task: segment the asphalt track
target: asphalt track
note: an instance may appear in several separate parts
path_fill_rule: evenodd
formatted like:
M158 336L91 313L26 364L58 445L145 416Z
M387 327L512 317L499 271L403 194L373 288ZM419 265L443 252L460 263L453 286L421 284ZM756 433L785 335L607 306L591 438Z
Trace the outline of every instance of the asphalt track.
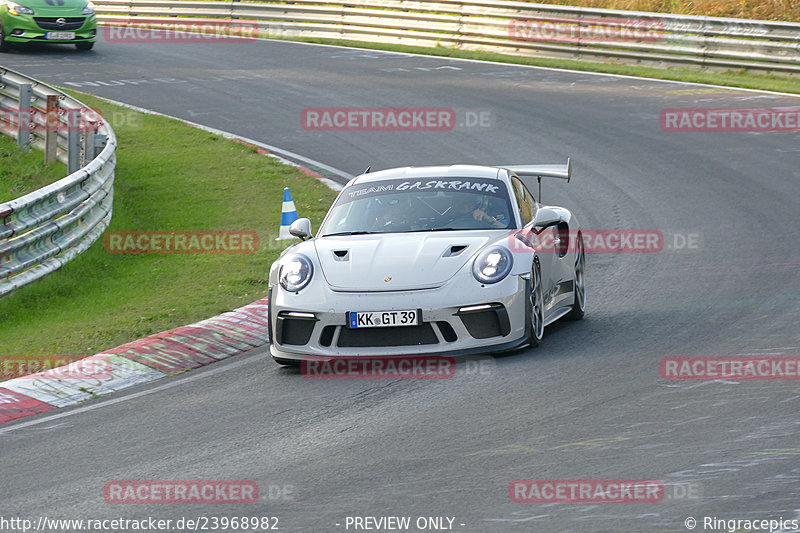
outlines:
M178 518L182 516L277 516L282 531L345 531L346 516L455 516L454 530L471 532L686 531L684 519L694 516L703 532L703 518L800 519L800 386L797 381L664 381L658 374L662 356L800 355L800 267L800 136L796 133L665 133L657 121L662 108L797 106L798 98L731 89L259 40L245 43L142 44L100 42L92 54L52 46L21 50L0 57L4 65L40 79L195 121L294 151L350 173L410 164L563 162L570 155L574 161L574 181L545 183L544 201L573 208L586 228L660 229L666 246L660 253L589 255L587 268L589 301L585 321L548 327L542 347L494 360L479 373L462 366L456 378L440 380L309 380L275 365L260 351L74 408L0 428L0 515L35 518ZM107 480L248 479L260 484L263 500L257 505L110 505L102 497ZM453 107L462 124L449 132L313 132L300 127L301 110L310 107L386 107ZM665 498L659 503L513 503L507 493L512 479L658 479L666 485ZM466 127L467 113L489 112L490 125ZM290 487L290 497L270 499L270 486ZM694 248L679 247L689 233L697 236Z

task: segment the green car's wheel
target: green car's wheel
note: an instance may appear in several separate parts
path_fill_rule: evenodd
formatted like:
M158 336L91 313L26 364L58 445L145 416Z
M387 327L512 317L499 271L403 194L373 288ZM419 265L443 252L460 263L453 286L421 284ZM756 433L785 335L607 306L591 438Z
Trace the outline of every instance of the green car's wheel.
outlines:
M5 52L9 50L10 49L10 45L5 39L4 31L3 30L2 26L0 26L0 52Z
M76 43L76 48L79 50L83 51L87 51L92 49L94 45L94 42L90 42L84 41L85 42L80 42Z

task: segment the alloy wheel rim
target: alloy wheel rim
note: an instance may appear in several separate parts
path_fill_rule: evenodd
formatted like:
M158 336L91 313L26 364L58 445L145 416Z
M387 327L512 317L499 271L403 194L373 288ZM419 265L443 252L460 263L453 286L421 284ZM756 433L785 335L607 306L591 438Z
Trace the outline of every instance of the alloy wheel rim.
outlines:
M585 259L584 246L582 240L579 240L579 248L575 262L575 284L576 302L580 309L584 309L585 303L585 282L584 278L585 266Z
M532 307L531 322L533 333L536 339L541 339L543 335L543 296L540 272L538 264L535 264L533 271L533 285L530 296Z

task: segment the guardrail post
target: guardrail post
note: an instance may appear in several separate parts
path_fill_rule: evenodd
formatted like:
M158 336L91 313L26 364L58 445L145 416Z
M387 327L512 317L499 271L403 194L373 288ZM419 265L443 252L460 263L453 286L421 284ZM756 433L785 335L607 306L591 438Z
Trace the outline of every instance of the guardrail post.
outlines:
M57 134L60 124L58 114L58 95L48 95L46 103L45 130L45 153L44 157L45 164L49 164L55 162L57 157Z
M20 84L19 90L17 121L18 134L17 139L18 145L22 150L27 150L30 142L30 134L33 118L31 105L32 93L32 84Z
M85 166L91 162L99 153L97 149L98 137L106 137L97 133L99 129L99 123L102 123L102 117L94 117L90 111L87 117L87 121L85 127L85 131L83 147L83 158L81 166ZM102 146L104 146L104 141Z
M108 136L100 134L94 134L94 141L93 158L97 157L102 151L106 147Z
M74 110L69 114L67 123L68 135L68 173L72 174L81 168L81 135L80 128L75 126L76 122L78 125L82 119L81 114L79 110Z
M81 155L83 155L81 165L82 167L88 164L94 158L95 138L95 124L91 122L88 128L85 133L84 140L84 148Z

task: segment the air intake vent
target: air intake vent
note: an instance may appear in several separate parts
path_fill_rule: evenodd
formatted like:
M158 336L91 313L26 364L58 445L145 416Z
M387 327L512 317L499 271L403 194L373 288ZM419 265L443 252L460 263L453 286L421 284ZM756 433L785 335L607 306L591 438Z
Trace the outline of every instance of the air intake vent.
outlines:
M85 17L33 17L34 20L40 28L47 30L68 31L76 30L82 27L85 21ZM57 22L61 20L61 24Z
M349 261L349 250L335 250L333 251L334 259L337 261Z
M409 346L438 344L438 339L430 323L423 323L416 326L391 327L375 328L348 328L342 325L337 343L338 347L376 347Z
M445 257L449 257L456 256L462 253L469 245L452 245L447 249L443 255Z

